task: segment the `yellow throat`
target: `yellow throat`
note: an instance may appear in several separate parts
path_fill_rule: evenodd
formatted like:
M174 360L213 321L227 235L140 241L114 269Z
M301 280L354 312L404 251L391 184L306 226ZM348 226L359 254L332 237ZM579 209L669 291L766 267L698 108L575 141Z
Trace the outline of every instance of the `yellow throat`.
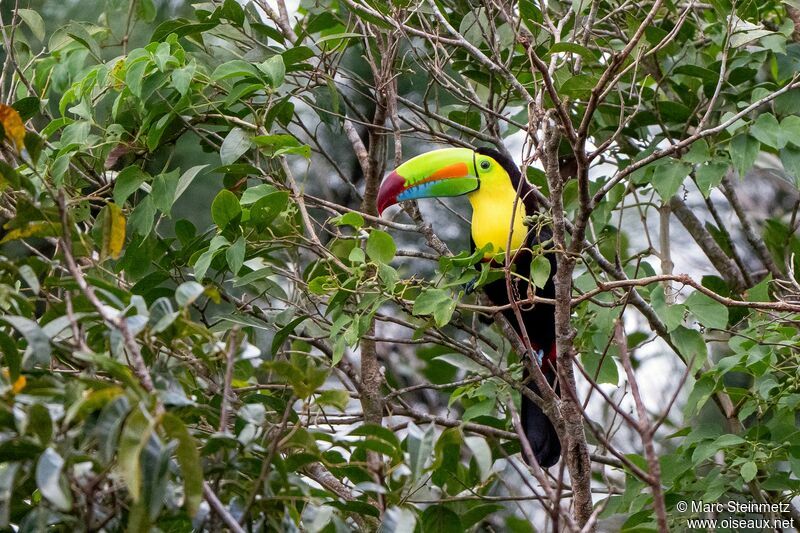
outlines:
M524 226L525 207L521 199L517 201L515 211L514 207L516 192L510 180L507 178L502 180L493 180L492 186L482 187L468 196L473 210L471 225L472 238L478 250L490 242L493 247L493 253L486 254L484 258L490 258L495 254L506 249L513 215L513 230L511 242L511 250L515 251L524 245L528 227Z

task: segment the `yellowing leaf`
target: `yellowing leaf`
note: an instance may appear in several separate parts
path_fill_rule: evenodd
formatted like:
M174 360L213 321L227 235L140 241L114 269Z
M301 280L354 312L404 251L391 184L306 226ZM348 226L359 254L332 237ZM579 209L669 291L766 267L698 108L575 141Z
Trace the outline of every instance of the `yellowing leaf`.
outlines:
M34 222L23 227L14 229L8 232L2 240L0 240L0 244L11 241L32 237L40 237L57 236L60 231L60 224L55 224L48 222Z
M121 209L119 206L113 203L109 203L103 208L102 219L102 239L101 258L105 258L110 257L116 259L119 257L124 245L126 233L126 221Z
M12 385L12 393L17 394L21 392L25 387L27 383L25 376L20 375L16 381Z
M110 74L114 81L112 85L115 90L120 90L124 87L125 71L125 67L126 67L124 59L120 59L113 66Z
M24 147L25 129L23 122L18 112L10 106L4 104L0 104L0 122L4 129L6 137L12 141L17 151L21 151Z
M26 376L20 375L14 382L11 386L11 390L12 394L17 394L22 391L25 387L27 383ZM9 369L2 369L2 374L4 378L9 379L10 377L10 373Z

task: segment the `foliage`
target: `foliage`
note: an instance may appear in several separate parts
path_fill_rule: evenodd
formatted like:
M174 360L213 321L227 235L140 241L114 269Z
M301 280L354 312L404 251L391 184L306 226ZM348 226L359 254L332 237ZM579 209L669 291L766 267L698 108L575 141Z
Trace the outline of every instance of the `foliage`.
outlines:
M586 235L576 245L570 324L579 367L580 399L592 398L585 431L572 436L592 445L596 509L601 520L630 532L656 529L660 500L677 530L689 515L674 510L680 500L789 501L800 492L800 448L797 444L798 364L797 206L754 222L740 200L751 191L777 187L748 173L765 157L775 162L793 199L800 184L800 33L782 2L558 2L457 2L303 1L292 16L263 2L203 2L177 13L151 0L108 3L94 21L58 23L29 8L3 12L3 50L14 71L4 69L2 123L0 279L0 528L31 532L45 527L182 531L194 528L268 530L467 531L484 526L523 532L561 512L565 529L583 520L564 506L524 505L524 520L513 500L538 501L541 482L521 464L511 408L524 386L520 359L501 329L477 320L482 302L468 290L504 275L460 240L439 241L457 217L432 211L433 231L417 210L391 220L376 218L373 189L389 161L401 160L434 142L467 146L508 144L530 180L562 211L544 209L543 224L564 218ZM656 355L670 362L664 397L645 397L650 416L642 419L628 393ZM578 175L560 184L548 168L546 135L556 124L560 135L559 157L579 160ZM698 276L674 275L672 261L685 251L705 258ZM541 254L531 273L539 286L551 272ZM383 365L377 382L368 378L373 359Z

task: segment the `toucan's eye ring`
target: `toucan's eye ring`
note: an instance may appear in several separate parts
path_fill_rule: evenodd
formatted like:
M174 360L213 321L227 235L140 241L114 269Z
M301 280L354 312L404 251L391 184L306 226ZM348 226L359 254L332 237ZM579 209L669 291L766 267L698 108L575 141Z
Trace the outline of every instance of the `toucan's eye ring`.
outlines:
M490 162L488 160L484 160L480 162L480 168L483 170L488 170L491 166Z

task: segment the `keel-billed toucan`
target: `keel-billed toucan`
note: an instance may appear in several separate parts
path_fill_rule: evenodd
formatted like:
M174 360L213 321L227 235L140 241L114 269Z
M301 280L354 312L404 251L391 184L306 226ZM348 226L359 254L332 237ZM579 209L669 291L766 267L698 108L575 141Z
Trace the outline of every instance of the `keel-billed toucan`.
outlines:
M493 149L446 148L432 151L410 159L384 178L377 197L377 207L381 213L389 206L406 200L467 195L472 207L471 234L473 244L478 250L491 243L494 253L503 252L510 243L514 272L512 293L523 299L528 295L531 262L533 257L531 250L552 237L549 229L527 227L524 219L538 211L538 205L532 193L532 188L511 159ZM534 351L533 360L539 364L549 383L554 386L556 375L554 309L552 305L538 303L533 306L522 306L522 318ZM561 452L560 442L551 421L535 403L523 395L521 406L521 420L524 431L539 464L548 468L558 462ZM505 279L499 279L484 286L485 293L495 305L502 306L510 303ZM536 295L546 298L554 298L553 276L556 266L552 254L547 254L551 264L550 276L543 288L536 289ZM519 324L511 309L505 309L504 314L519 333ZM528 387L538 394L536 386L530 381ZM487 255L484 260L492 260L493 255ZM519 201L514 202L519 190ZM529 376L526 368L524 378Z

